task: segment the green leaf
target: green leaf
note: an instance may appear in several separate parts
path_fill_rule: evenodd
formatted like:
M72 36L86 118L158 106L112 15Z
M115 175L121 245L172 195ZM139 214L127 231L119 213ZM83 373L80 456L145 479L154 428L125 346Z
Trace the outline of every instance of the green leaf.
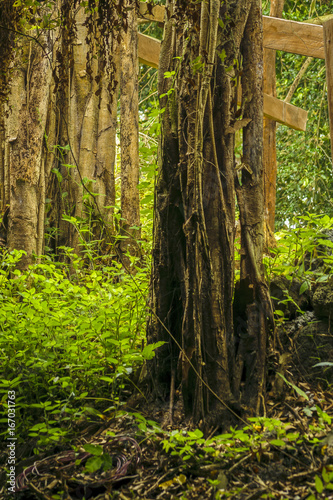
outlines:
M271 444L278 447L285 447L286 445L286 443L282 440L276 439L274 439L270 441L270 445Z
M174 76L175 75L175 71L171 71L171 72L168 71L164 73L164 78L170 78Z
M143 358L146 359L152 359L155 355L154 351L159 347L165 343L165 342L160 341L158 342L146 345L143 350L142 353Z
M309 400L309 399L306 393L300 389L295 385L287 380L281 373L277 372L278 375L283 379L285 383L294 389L296 393L307 400Z
M103 449L101 446L97 445L95 445L87 444L83 446L84 450L93 455L98 456L102 455L103 453Z
M316 490L320 495L323 492L324 488L322 480L316 474L315 479L315 486Z
M309 289L309 284L306 280L305 282L303 282L300 288L299 294L302 295L305 291Z
M320 418L321 418L330 425L331 423L331 417L317 405L316 406L316 410Z
M188 435L190 438L194 438L199 439L203 437L203 432L201 430L197 429L194 431L190 431L189 430Z
M329 483L330 479L330 475L327 471L325 467L324 467L322 471L322 475L323 479L325 482L325 483Z
M318 244L329 247L329 248L333 248L333 242L327 239L328 240L324 239L319 239L318 242Z
M39 431L43 429L43 430L46 429L46 425L44 421L43 423L39 423L30 428L30 431L40 430Z
M94 457L92 457L88 459L85 466L85 470L89 472L89 473L93 473L100 469L101 468L103 464L103 460L102 457L98 456Z
M114 378L103 376L101 376L100 379L101 380L111 383L114 383Z
M323 275L319 277L316 281L317 283L326 282L328 281L329 275ZM328 262L331 264L331 261ZM325 259L324 260L325 262Z

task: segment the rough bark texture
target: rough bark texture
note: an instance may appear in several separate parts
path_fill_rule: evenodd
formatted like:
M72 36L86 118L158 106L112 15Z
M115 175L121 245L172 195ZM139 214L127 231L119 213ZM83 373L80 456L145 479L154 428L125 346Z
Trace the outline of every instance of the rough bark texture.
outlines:
M265 214L265 221L267 226L266 233L266 247L272 246L270 235L274 234L275 220L276 192L277 160L276 155L276 122L264 116L264 127L263 131L264 143L263 141L264 154L263 158L264 166ZM276 61L276 51L271 49L264 49L264 92L268 94L276 97L276 71L275 67ZM281 17L283 10L285 0L271 0L270 15L274 17Z
M49 90L52 75L49 60L41 46L31 41L23 40L20 52L22 63L15 73L11 92L8 104L8 118L5 123L6 131L5 155L3 165L3 178L7 178L4 184L9 187L9 191L5 195L2 202L10 204L10 212L8 234L8 249L26 250L27 255L22 259L21 266L25 267L30 263L33 254L37 254L43 234L40 230L39 220L44 218L43 210L45 197L43 171L43 141L48 108ZM50 52L52 45L52 38L49 32L44 38L45 49Z
M112 102L108 93L105 73L99 71L102 64L106 69L110 61L104 61L96 45L96 41L92 41L93 46L90 54L91 64L88 72L87 65L87 56L89 49L87 42L88 29L85 24L86 18L83 7L76 14L77 35L73 45L73 64L68 76L68 89L62 89L61 104L62 116L60 116L61 125L55 139L62 146L69 144L72 150L55 166L59 171L63 180L60 184L53 176L54 192L58 201L57 211L55 217L64 212L68 217L72 216L79 221L86 220L95 238L106 237L102 227L96 221L102 216L110 231L113 232L111 223L115 201L115 185L114 174L117 116L117 87ZM77 228L60 218L56 224L60 230L58 244L72 246L78 254L80 250ZM118 67L118 51L116 46L112 62ZM87 189L95 195L95 202L89 193ZM117 70L113 77L118 80ZM65 164L75 167L69 169ZM53 124L59 127L58 121Z
M121 249L124 253L127 249L132 254L138 254L138 245L136 241L140 236L140 230L132 227L140 227L140 217L139 194L138 186L139 182L139 135L138 124L139 120L138 107L138 56L137 51L138 43L137 20L137 14L136 9L130 1L128 1L128 7L133 7L128 11L127 20L127 29L123 31L122 35L121 50L121 93L120 97L121 113L121 124L120 128L121 142L121 191L122 233L129 238L122 241Z
M77 225L83 223L92 239L105 238L105 223L109 228L108 235L112 230L112 218L115 201L114 169L117 114L117 97L110 99L107 76L112 63L114 96L119 91L117 86L119 58L115 40L109 40L113 45L112 61L100 51L98 44L99 33L95 39L86 24L87 17L82 7L77 8L69 2L68 7L76 17L76 37L65 36L63 31L49 31L38 42L22 37L22 49L16 51L14 66L18 68L12 78L8 106L2 108L0 128L2 147L0 153L0 172L2 212L9 205L8 245L10 249L25 249L27 256L20 265L25 268L32 260L32 254L40 255L44 252L46 227L47 243L56 254L59 245L74 247L77 253L82 250L78 236ZM72 63L61 49L73 54ZM52 78L52 70L59 80L57 86ZM88 53L92 64L87 68ZM60 69L58 73L53 69L56 63ZM92 40L89 50L87 37ZM65 1L59 1L59 7L64 5Z
M242 52L244 60L242 80L242 95L243 117L251 120L249 124L243 131L243 167L240 175L236 180L236 188L238 204L240 212L241 232L241 266L240 281L236 289L234 305L235 320L238 325L236 340L238 347L237 357L238 373L244 382L241 400L244 406L253 409L256 414L260 414L264 408L266 351L267 347L267 334L269 327L269 321L273 325L273 318L268 288L264 280L262 264L264 237L264 205L262 145L263 129L263 89L262 27L259 20L261 16L260 9L260 1L254 0L252 4L242 43Z
M159 349L149 367L155 394L165 398L173 394L174 384L181 385L186 415L220 424L227 405L235 409L241 402L257 410L263 394L266 335L265 313L260 315L260 323L254 320L256 304L267 298L261 267L263 235L262 122L263 95L262 88L262 35L260 2L256 0L239 2L212 0L205 2L170 1L167 7L169 13L161 51L159 71L159 91L163 108L159 171L156 190L151 305L154 312L148 325L149 342L163 340L167 343ZM234 154L235 132L244 127L244 161L240 172L241 186L237 179L238 203L241 204L242 247L245 254L242 264L242 287L237 314L246 323L246 329L235 339L233 303L234 283L235 186L235 159ZM242 70L243 102L241 110L237 110L237 90ZM258 358L254 356L255 369L250 371L250 358L254 343L259 347ZM251 392L242 398L240 394L245 370L245 388ZM174 71L170 78L163 78L166 71Z

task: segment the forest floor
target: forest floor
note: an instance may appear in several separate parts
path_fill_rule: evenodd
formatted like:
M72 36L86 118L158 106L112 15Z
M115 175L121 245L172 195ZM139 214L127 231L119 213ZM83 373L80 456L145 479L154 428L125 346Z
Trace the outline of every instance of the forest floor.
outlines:
M313 368L314 344L324 347L325 354L331 358L332 350L328 342L333 341L327 321L317 321L310 314L284 324L279 336L279 352L271 352L268 361L268 387L266 403L266 415L260 418L249 418L246 426L242 420L222 433L220 429L210 429L203 432L185 420L178 392L170 424L169 405L149 404L142 394L132 394L124 405L112 413L104 411L109 403L105 402L91 416L82 418L75 423L72 440L39 449L39 455L33 454L37 439L30 438L17 446L16 481L16 494L8 494L8 480L4 466L0 466L0 499L11 498L18 500L42 499L47 500L130 499L159 500L226 499L252 500L259 499L326 500L333 499L333 443L332 420L333 415L332 366ZM0 464L5 460L6 451L1 457ZM320 365L333 365L327 361Z
M161 408L132 409L135 413L125 413L100 422L81 422L79 437L67 447L50 449L45 454L25 460L18 466L27 469L17 477L18 485L14 499L109 499L118 498L124 500L139 498L146 499L221 499L227 498L252 500L262 498L287 499L333 499L333 433L329 434L333 404L332 392L318 390L302 384L302 389L309 399L298 395L287 394L281 402L267 399L267 416L246 429L234 429L222 439L215 438L213 428L210 439L204 440L201 432L188 426L180 428L181 410L175 409L173 426L163 425L168 409ZM103 472L103 465L110 456L113 462ZM90 461L103 460L96 466L87 466L89 457ZM0 497L6 498L4 483ZM162 427L154 426L150 419L160 423ZM172 443L170 449L166 452L166 442Z

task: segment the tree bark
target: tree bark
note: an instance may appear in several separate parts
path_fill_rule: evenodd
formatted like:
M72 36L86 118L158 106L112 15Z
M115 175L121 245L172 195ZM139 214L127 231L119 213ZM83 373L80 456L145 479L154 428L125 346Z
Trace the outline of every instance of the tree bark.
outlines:
M241 260L240 281L236 289L234 309L237 328L236 334L238 378L244 383L241 400L244 407L253 409L256 414L261 414L264 408L267 337L269 326L268 319L272 323L273 319L268 288L265 282L262 262L264 239L264 229L263 148L263 62L262 58L263 50L262 42L261 9L259 0L252 1L252 3L242 43L242 53L244 60L242 80L242 102L244 119L250 119L249 125L243 129L243 160L242 169L236 180L236 188L241 224Z
M128 1L128 7L132 6L127 14L126 26L122 33L121 52L121 93L120 97L121 115L120 137L121 155L121 213L122 217L121 228L122 235L127 238L123 240L120 247L124 254L127 250L133 255L138 255L138 245L137 241L140 236L140 217L139 194L138 186L139 182L139 132L138 128L139 124L138 101L138 55L137 51L138 43L137 20L137 12L135 7Z
M9 197L10 210L8 234L8 246L10 250L15 249L23 250L27 253L20 263L20 267L27 267L32 261L33 254L37 255L40 248L40 242L43 237L43 229L40 222L44 217L43 207L45 194L40 187L43 182L42 154L44 134L48 108L49 90L52 75L49 57L45 54L52 52L52 33L47 33L42 39L45 49L31 41L23 40L21 48L21 65L15 72L8 104L8 117L6 121L6 141L9 149L7 159L8 163L5 167L5 172L9 177L10 190Z
M106 70L111 61L103 61L103 57L98 51L97 40L91 40L92 47L90 55L91 65L88 72L87 61L89 49L87 42L88 31L84 9L79 8L76 17L77 35L73 47L73 66L68 76L68 105L63 109L67 116L67 121L63 120L58 140L65 144L69 143L71 150L64 161L58 167L63 179L63 183L58 194L60 210L64 210L67 216L72 216L79 221L85 221L92 239L100 239L105 233L102 226L98 225L97 220L103 218L108 227L108 232L113 234L112 219L115 202L115 180L114 175L117 119L117 98L118 86L116 85L111 103L107 89ZM76 253L80 253L80 240L79 233L73 224L60 220L59 224L64 240L61 244L73 247ZM114 42L113 62L117 68L114 74L115 81L119 75L119 55L117 46ZM68 169L63 163L73 165L74 168ZM105 63L105 69L101 73L101 67ZM69 194L62 200L63 193ZM110 36L110 45L112 40Z
M257 410L258 400L263 394L263 375L265 359L261 347L266 344L266 324L261 316L260 325L252 318L256 300L260 302L266 294L261 265L263 233L262 132L263 95L262 90L262 37L261 12L259 0L220 3L219 0L204 2L169 1L167 8L169 13L160 55L159 85L162 113L159 171L156 190L153 262L150 303L153 313L148 324L148 342L166 341L149 365L154 394L166 399L173 391L172 384L181 385L185 412L197 421L203 419L207 422L220 424L226 409L234 411L242 401L240 394L242 380L239 374L241 358L248 355L248 350L239 351L234 333L233 295L234 291L235 181L235 165L234 148L236 131L244 127L244 163L252 174L241 173L243 186L238 186L238 203L242 203L243 250L251 253L243 262L243 279L254 294L237 313L244 316L247 326L244 335L260 344L260 359L254 373L247 369L246 376L255 375L254 381L245 380L252 394L245 402ZM243 110L237 110L237 90L242 69L250 73L243 81ZM171 77L163 78L167 70Z
M107 238L112 232L115 191L114 168L116 139L118 78L119 74L119 54L115 40L109 35L110 47L113 42L112 57L102 52L98 43L103 34L97 29L92 33L86 23L87 17L82 7L77 8L74 22L74 3L66 2L71 20L64 21L60 32L48 31L37 41L22 36L22 50L16 50L14 65L17 69L10 82L11 88L6 113L2 113L0 127L4 145L0 152L1 188L2 211L10 204L8 235L9 248L24 249L28 255L21 263L21 267L26 267L32 260L33 254L40 255L44 252L45 234L51 251L57 254L59 246L74 247L77 254L81 251L86 234L92 240ZM66 37L65 27L76 22L76 38ZM110 94L109 76L111 72L114 98ZM78 228L84 224L85 233L79 237ZM90 53L91 65L87 68L87 58ZM53 71L53 81L51 63L59 68ZM64 6L65 2L61 0L59 6ZM87 37L92 41L88 46ZM72 52L73 61L69 56Z

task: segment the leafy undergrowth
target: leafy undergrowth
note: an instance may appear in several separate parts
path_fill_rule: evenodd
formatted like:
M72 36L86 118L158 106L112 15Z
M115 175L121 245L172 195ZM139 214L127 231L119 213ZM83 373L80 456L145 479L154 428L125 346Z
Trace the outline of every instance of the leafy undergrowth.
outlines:
M333 245L333 219L327 216L308 214L308 215L296 218L293 222L296 227L284 230L275 234L277 241L277 246L271 250L271 255L264 257L268 282L275 276L284 275L290 282L294 278L298 278L301 282L300 295L320 283L327 282L332 275L333 263L333 257L332 253Z
M0 421L1 427L0 498L31 499L153 499L220 499L229 498L249 500L259 498L312 500L333 498L333 436L331 432L333 396L310 383L294 383L281 376L289 395L282 391L278 403L273 390L269 393L266 418L253 418L221 435L213 428L207 436L200 430L184 424L180 403L175 407L174 426L168 424L168 407L149 406L142 393L140 406L136 407L135 398L125 404L132 392L139 393L140 371L145 361L153 356L157 345L145 346L146 302L148 291L148 268L137 268L134 281L116 261L110 267L101 263L88 267L67 249L71 265L55 263L46 258L23 274L15 268L21 253L4 253L0 270ZM301 294L331 277L331 239L332 219L322 218L307 228L289 231L269 258L267 269L269 275L284 274L289 278L295 276L301 280ZM10 469L12 448L15 448L15 495L9 489L13 476ZM15 446L8 448L8 436L15 436Z
M38 453L40 449L71 438L78 420L89 415L99 415L99 406L111 412L119 408L134 381L134 373L143 362L153 356L154 345L144 346L146 315L145 297L148 281L146 272L138 270L134 282L116 262L111 266L100 266L88 271L76 256L72 255L71 269L66 265L53 263L45 258L44 262L31 266L24 274L15 267L21 256L20 252L4 253L0 273L0 402L0 436L5 437L8 430L8 414L13 413L15 422L10 422L19 444L32 437L34 453ZM137 287L143 292L138 294Z
M81 424L80 436L72 444L56 452L33 457L18 465L18 471L24 468L25 472L18 475L15 499L43 498L48 499L131 499L135 498L152 499L218 499L231 498L248 500L258 498L289 499L333 499L333 435L328 434L331 428L330 412L333 406L332 393L320 393L312 394L307 390L307 399L290 395L281 403L268 402L268 416L264 418L249 418L249 425L232 429L227 433L205 437L201 430L188 427L163 429L143 411L139 413L119 411L112 415ZM153 408L154 416L163 418L164 410ZM0 498L6 498L6 492L3 486Z

